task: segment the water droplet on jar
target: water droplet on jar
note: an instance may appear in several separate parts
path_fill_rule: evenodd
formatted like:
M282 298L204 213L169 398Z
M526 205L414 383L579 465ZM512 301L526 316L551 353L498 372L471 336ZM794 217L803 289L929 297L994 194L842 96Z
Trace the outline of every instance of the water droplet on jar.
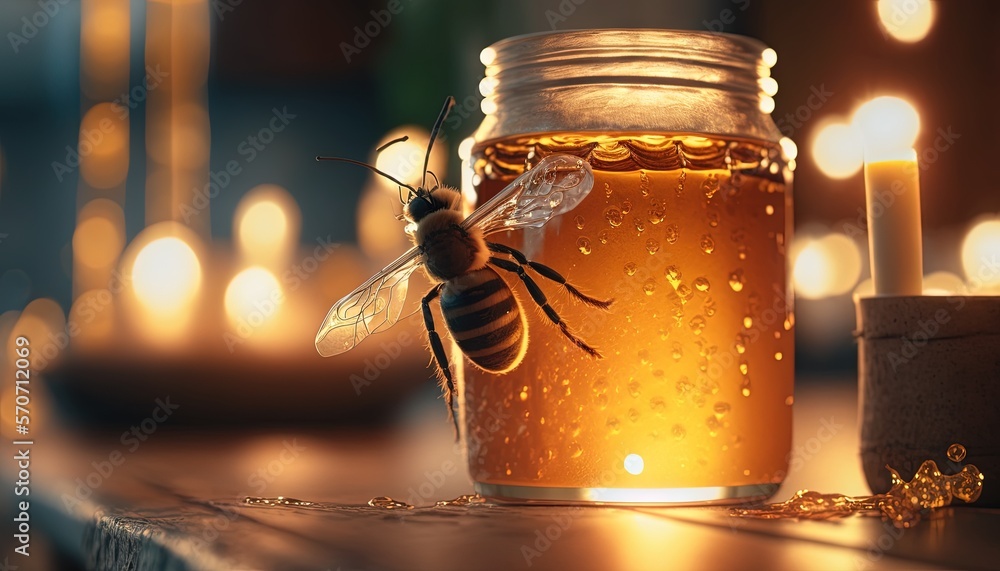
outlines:
M621 210L618 207L612 206L605 210L605 217L606 219L612 227L619 227L623 222L624 218Z
M645 226L642 220L641 220L637 218L633 221L635 229L638 234L640 234L645 231Z
M577 242L577 246L579 250L582 254L587 255L591 253L592 249L591 242L588 238L584 237L580 237Z
M682 170L678 177L678 183L676 189L676 195L680 196L684 193L686 179L687 175L686 171Z
M607 244L609 240L609 233L607 230L603 230L598 233L598 238L601 244Z
M745 284L744 271L742 268L738 268L729 273L729 285L734 292L739 292L743 290Z
M686 377L682 377L676 382L675 387L678 395L682 397L690 393L694 388L694 384Z
M622 201L621 208L621 213L623 214L627 214L631 211L632 207L632 204L630 200L626 199Z
M735 348L738 354L743 354L745 353L748 340L747 336L743 334L736 335Z
M664 231L665 239L667 243L673 245L678 241L679 237L679 228L677 224L670 224L665 227Z
M529 396L528 387L524 386L520 392L519 395L520 400L523 402L527 400Z
M702 182L702 189L707 200L713 198L719 189L719 182L717 177L713 172Z
M745 397L749 397L751 393L751 382L749 378L744 378L741 382L741 394Z
M689 325L692 331L696 335L700 335L703 331L706 324L705 318L701 315L694 315L689 322Z
M717 436L719 431L721 428L721 424L715 416L711 416L706 419L706 424L710 436L713 437Z
M717 311L717 307L715 302L712 297L706 297L703 307L703 311L706 317L713 317Z
M665 207L661 204L654 201L651 206L648 212L648 220L651 224L656 225L664 221L666 212Z
M744 245L738 245L737 248L737 253L738 259L742 260L746 260L748 248Z
M709 291L710 287L710 283L708 279L704 277L699 277L694 280L693 284L699 292L705 292Z
M685 284L680 284L676 289L676 291L681 300L682 304L686 304L692 298L694 294L693 290Z
M746 361L741 361L739 365L739 369L742 375L746 376L748 373L748 362Z
M765 208L765 213L769 216L774 214L774 208L772 205L768 204Z
M646 295L649 296L653 295L656 286L654 278L649 278L643 285L643 290Z
M609 403L609 399L607 395L602 393L596 397L595 401L599 408L602 410L606 409Z
M610 197L613 192L610 186L610 184L606 182L604 186L606 196Z
M627 413L630 421L634 423L639 421L641 416L638 410L634 408L630 408Z
M611 430L612 434L618 434L620 431L620 422L618 418L614 416L612 416L607 419L606 426Z
M794 396L792 395L787 396L784 401L787 406L792 406L794 403Z
M753 318L749 315L744 317L743 322L744 328L749 329L753 327Z
M577 215L574 220L577 228L578 229L582 230L584 227L584 217L581 215Z
M569 449L570 453L570 458L575 459L579 458L583 452L583 448L579 443L574 441L570 443Z
M715 249L715 243L713 238L708 233L702 236L700 243L701 248L704 253L709 254L713 253Z
M674 342L672 348L672 357L675 361L679 361L682 357L683 353L682 349L682 345L678 342Z
M648 239L645 245L647 252L652 255L656 253L659 249L659 242L654 239Z
M676 289L680 282L682 275L680 269L675 265L669 265L665 270L665 276L672 286Z
M713 410L717 418L722 419L731 409L730 403L725 402L722 401L714 403Z
M774 359L777 361L781 361L783 358L783 353L779 351L774 353Z
M642 364L646 365L650 363L649 356L649 351L646 349L642 349L637 354Z
M718 227L720 220L720 216L718 212L714 210L710 210L707 214L707 218L709 226L713 228Z
M650 408L655 412L663 412L666 408L666 403L664 399L659 396L655 396L650 399Z
M629 276L633 276L637 272L638 268L637 264L633 262L629 262L624 265L624 270L625 274Z
M674 424L671 431L674 438L679 441L684 439L686 435L686 430L683 425L679 424Z
M966 456L967 452L965 447L960 444L956 443L949 446L946 452L948 459L954 462L958 462L963 460Z
M568 427L571 435L574 438L579 436L581 432L581 425L577 422L571 422Z
M640 394L641 385L638 381L633 380L628 383L628 387L629 393L633 398L637 398Z

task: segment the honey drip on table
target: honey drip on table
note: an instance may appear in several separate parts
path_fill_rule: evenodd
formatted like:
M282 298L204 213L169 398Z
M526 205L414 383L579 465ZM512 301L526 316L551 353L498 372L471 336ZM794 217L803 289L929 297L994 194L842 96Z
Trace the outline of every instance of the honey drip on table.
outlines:
M756 508L740 508L730 510L730 516L769 519L801 518L822 520L856 515L881 516L898 528L910 528L918 523L924 510L930 510L950 505L956 498L968 503L976 501L981 495L984 476L976 466L967 464L955 475L943 475L933 460L925 460L908 483L895 470L888 466L892 479L892 486L888 493L854 497L837 494L827 494L801 489L789 500ZM960 444L952 444L947 451L948 460L958 462L966 457L966 448Z

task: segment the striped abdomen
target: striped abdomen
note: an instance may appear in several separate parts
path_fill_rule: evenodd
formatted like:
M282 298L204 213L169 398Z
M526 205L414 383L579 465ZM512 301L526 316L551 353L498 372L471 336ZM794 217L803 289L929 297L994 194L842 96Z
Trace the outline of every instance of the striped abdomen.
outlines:
M447 281L441 295L441 306L443 315L451 335L465 355L475 364L486 371L500 373L510 371L521 362L527 347L527 328L519 305L510 288L493 269L488 266Z

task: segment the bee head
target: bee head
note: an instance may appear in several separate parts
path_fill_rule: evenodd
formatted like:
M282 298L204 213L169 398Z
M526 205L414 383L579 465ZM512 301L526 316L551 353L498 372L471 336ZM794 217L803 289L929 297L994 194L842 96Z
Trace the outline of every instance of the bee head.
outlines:
M411 193L411 197L404 207L404 216L408 221L417 223L428 215L439 210L456 209L461 195L452 189L443 187L436 187L431 190L418 189L416 193Z

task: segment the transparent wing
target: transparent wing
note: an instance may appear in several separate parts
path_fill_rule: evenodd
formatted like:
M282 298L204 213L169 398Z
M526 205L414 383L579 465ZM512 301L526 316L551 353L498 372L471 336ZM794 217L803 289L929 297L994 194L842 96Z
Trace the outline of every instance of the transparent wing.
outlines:
M590 192L595 181L589 163L581 158L565 154L555 154L544 158L530 170L522 174L498 194L478 208L462 223L465 228L480 227L485 235L507 230L541 226L551 219L575 208Z
M409 276L423 263L419 251L415 246L339 301L331 308L316 334L315 343L318 352L325 357L340 354L351 349L370 335L387 329L398 321L406 295Z

